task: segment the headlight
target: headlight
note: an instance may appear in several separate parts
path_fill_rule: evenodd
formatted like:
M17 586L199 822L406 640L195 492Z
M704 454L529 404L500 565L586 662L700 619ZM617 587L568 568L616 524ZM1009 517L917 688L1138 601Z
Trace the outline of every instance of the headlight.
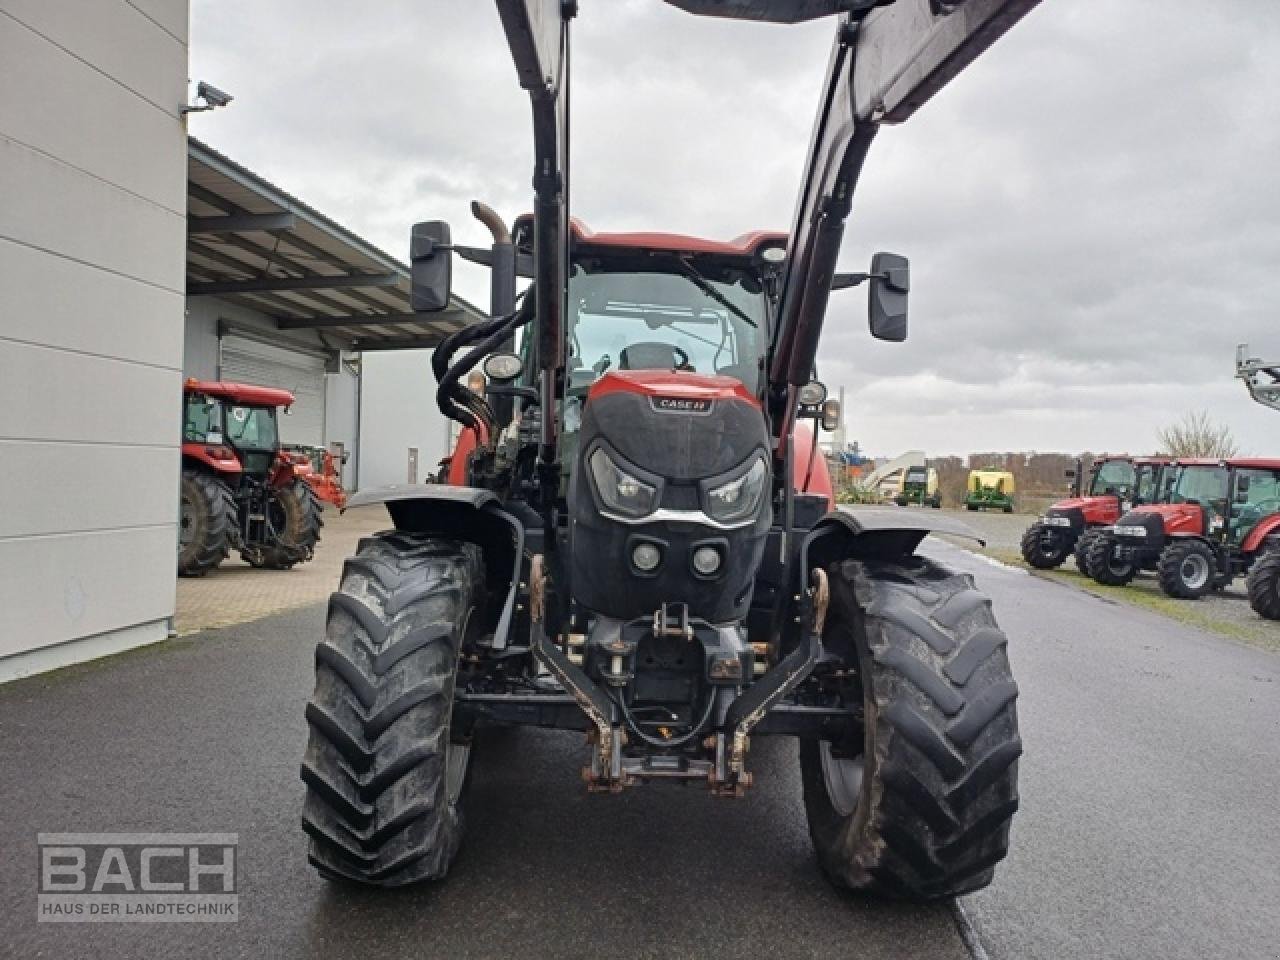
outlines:
M657 489L620 468L603 449L597 449L589 456L589 464L598 495L607 509L631 518L639 518L653 512L657 503Z
M1118 525L1114 527L1114 531L1117 536L1126 536L1138 538L1146 538L1148 531L1144 526L1138 525Z
M1044 525L1056 527L1067 527L1071 526L1070 518L1063 516L1045 516L1042 520Z
M723 524L754 517L757 512L764 493L768 470L762 458L757 458L747 472L735 479L705 491L705 510L715 520Z

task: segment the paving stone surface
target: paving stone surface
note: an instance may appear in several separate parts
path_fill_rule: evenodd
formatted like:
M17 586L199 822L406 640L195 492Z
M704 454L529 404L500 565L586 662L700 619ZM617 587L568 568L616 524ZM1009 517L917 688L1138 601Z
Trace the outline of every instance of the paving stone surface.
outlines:
M238 624L324 600L336 588L344 560L354 554L359 538L391 526L384 506L356 507L341 514L333 507L325 508L323 531L314 558L287 571L279 571L253 568L233 554L216 569L202 578L178 578L175 626L179 636L210 628Z

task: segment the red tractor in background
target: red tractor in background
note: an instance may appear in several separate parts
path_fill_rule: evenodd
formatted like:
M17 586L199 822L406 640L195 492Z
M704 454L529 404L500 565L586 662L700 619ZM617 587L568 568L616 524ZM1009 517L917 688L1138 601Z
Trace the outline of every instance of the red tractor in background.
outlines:
M1021 543L1021 554L1029 565L1038 569L1055 569L1073 554L1079 571L1086 574L1088 549L1097 533L1115 523L1123 512L1136 504L1152 502L1159 494L1168 458L1104 454L1095 460L1090 471L1090 481L1086 492L1082 490L1082 474L1079 468L1069 474L1073 480L1072 497L1054 503L1024 533Z
M1125 513L1111 530L1101 534L1091 553L1098 557L1090 566L1099 582L1118 585L1128 584L1142 565L1140 556L1154 557L1162 590L1171 597L1196 599L1230 584L1236 575L1251 572L1250 598L1257 613L1270 619L1280 619L1280 591L1276 587L1276 569L1270 570L1270 591L1256 590L1252 572L1258 559L1280 544L1280 459L1234 458L1225 460L1203 459L1177 461L1166 502L1137 506Z
M310 463L298 463L279 443L277 408L292 406L295 397L287 391L268 387L191 379L183 385L183 431L178 570L181 576L201 576L219 565L234 548L251 566L285 570L312 557L323 524L320 505L308 480L312 472Z

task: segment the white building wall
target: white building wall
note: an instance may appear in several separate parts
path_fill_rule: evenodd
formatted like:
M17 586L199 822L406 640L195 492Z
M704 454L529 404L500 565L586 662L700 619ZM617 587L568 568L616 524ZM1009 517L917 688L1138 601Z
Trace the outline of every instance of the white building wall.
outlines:
M360 412L358 488L366 489L393 484L404 485L408 479L408 459L410 447L418 450L418 483L437 471L439 462L449 451L449 423L437 408L435 399L436 383L430 367L431 351L370 351L362 355Z
M188 0L0 0L0 329L0 611L0 680L165 637L174 608L180 388L183 338L186 140L180 109L186 95Z

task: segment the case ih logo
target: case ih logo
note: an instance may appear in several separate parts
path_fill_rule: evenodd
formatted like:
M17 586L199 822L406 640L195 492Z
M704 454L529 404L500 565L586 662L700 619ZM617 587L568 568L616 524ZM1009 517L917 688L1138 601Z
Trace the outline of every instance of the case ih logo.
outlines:
M710 413L714 402L710 399L694 398L666 397L659 396L650 398L655 410L659 412L675 412L701 414Z

